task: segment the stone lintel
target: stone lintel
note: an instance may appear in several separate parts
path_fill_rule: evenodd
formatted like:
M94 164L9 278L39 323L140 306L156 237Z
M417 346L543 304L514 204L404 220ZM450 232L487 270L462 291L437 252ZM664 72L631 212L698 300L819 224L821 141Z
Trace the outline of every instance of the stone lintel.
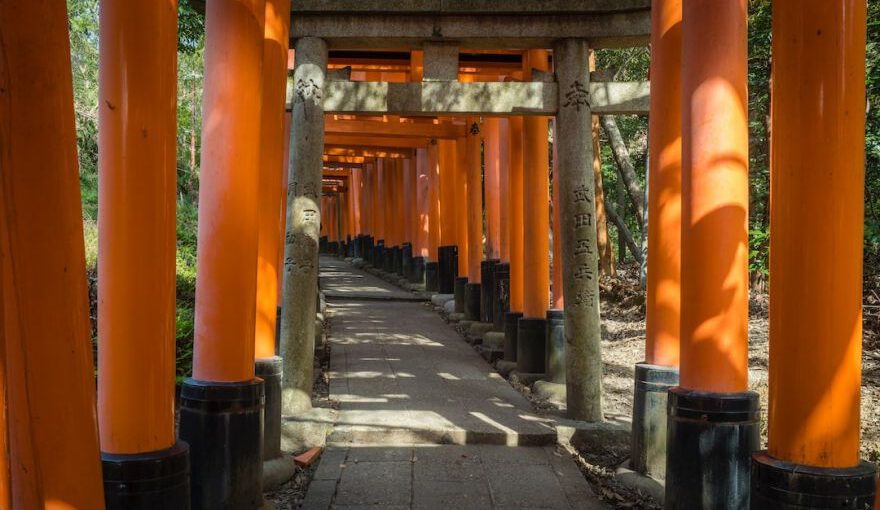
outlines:
M392 14L375 11L302 11L298 9L291 17L291 40L309 36L322 37L331 49L364 49L409 50L423 47L428 42L456 44L460 49L536 49L551 48L556 40L563 38L587 39L591 47L596 49L646 46L649 41L651 25L649 8L595 12L577 11L506 12L502 11L479 12L471 14L402 12ZM545 2L533 2L542 6Z
M323 103L326 113L353 114L385 114L415 116L454 115L554 115L558 109L559 95L557 84L549 82L489 82L471 83L447 82L402 83L329 81L326 86ZM597 82L590 84L590 99L592 111L597 114L646 114L649 109L649 82Z
M459 68L459 49L457 45L453 43L433 43L429 42L424 45L424 71L423 80L430 82L450 82L458 80Z

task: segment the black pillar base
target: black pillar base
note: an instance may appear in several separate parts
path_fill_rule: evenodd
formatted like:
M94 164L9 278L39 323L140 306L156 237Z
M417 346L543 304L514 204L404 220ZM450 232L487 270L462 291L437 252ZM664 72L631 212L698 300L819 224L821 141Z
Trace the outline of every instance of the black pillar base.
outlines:
M385 263L386 249L384 244L384 240L379 240L374 250L374 254L373 267L379 269L383 269Z
M255 364L255 375L264 381L265 404L264 409L263 442L263 460L271 460L281 456L281 387L283 367L283 360L279 355L270 358L256 359Z
M458 247L453 244L448 246L443 246L438 248L439 274L439 293L444 294L453 294L455 289L455 280L458 275Z
M481 260L481 291L480 320L481 322L494 324L494 313L493 296L495 288L495 267L500 261L496 259Z
M517 370L521 373L539 374L544 373L546 363L545 358L547 335L547 327L546 320L542 318L521 318L518 322L517 345Z
M425 282L425 271L426 261L424 257L419 256L411 258L411 268L409 276L409 281L413 283L420 284Z
M482 294L481 289L482 285L479 283L468 283L465 288L465 319L472 321L481 321L481 308Z
M631 469L658 480L664 480L666 475L667 429L667 394L669 389L678 385L679 373L677 368L643 363L635 364L635 380L632 422Z
M751 488L751 510L851 509L861 509L872 508L875 501L877 468L874 464L863 461L856 467L848 468L823 468L794 464L775 459L763 451L752 455Z
M665 506L666 510L723 509L748 509L751 455L759 448L760 434L759 396L753 392L731 393L708 393L674 387L668 393L667 456Z
M506 312L504 322L504 361L517 362L518 338L518 325L519 321L524 315L520 312Z
M466 287L469 279L465 277L456 277L454 281L454 301L455 305L454 309L455 313L464 313L466 305Z
M425 262L425 280L426 290L430 292L437 292L440 290L439 269L439 262Z
M187 379L181 387L179 437L191 445L191 503L193 509L257 510L263 506L262 486L263 448L262 439L263 423L264 389L263 381L256 378L250 381L225 383Z
M407 242L402 245L401 252L401 272L402 276L408 280L410 280L412 272L412 265L413 261L412 250L412 244Z
M504 331L505 327L505 316L509 310L509 288L510 282L509 263L500 263L496 265L495 272L493 294L493 303L494 307L493 318L494 329L498 331Z
M398 275L403 276L403 246L395 246L394 249L394 265L393 272Z
M101 454L105 497L105 508L109 510L152 510L158 508L172 510L189 510L191 506L189 444L179 441L167 450L134 454Z
M546 327L545 368L546 380L553 383L565 384L566 380L565 336L564 325L564 311L559 309L552 309L547 311L546 316Z
M384 251L384 265L383 270L387 273L393 273L394 271L395 263L397 259L396 254L397 247L386 247Z
M275 340L275 353L281 353L281 324L282 310L282 306L276 306L276 317Z

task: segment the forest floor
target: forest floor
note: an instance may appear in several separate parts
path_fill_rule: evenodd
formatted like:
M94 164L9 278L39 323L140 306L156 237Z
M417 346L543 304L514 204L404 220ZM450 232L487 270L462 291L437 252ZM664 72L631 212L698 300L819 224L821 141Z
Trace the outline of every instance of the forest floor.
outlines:
M604 279L602 286L602 318L605 408L608 414L631 416L632 408L634 365L644 359L645 328L644 293L639 287L635 267L622 269L616 279ZM861 450L864 460L880 461L880 273L870 275L865 279L863 336L863 373L861 397ZM766 445L768 390L768 297L766 293L752 293L749 305L749 387L760 395L762 414L762 445Z

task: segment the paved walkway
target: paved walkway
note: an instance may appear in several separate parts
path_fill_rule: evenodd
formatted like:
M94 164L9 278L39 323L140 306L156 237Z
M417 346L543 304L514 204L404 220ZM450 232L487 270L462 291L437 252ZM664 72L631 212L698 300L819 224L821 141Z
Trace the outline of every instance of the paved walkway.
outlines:
M572 460L555 449L556 434L552 424L531 412L530 403L498 375L428 304L408 301L412 295L336 258L321 258L321 285L328 299L330 362L330 398L341 402L335 427L308 493L304 509L351 508L370 506L385 508L575 508L604 509Z

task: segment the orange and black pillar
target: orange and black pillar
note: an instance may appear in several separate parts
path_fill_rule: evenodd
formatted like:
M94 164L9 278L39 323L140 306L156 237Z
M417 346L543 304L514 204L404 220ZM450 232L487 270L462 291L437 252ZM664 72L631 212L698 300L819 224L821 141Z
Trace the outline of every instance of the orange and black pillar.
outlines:
M648 216L652 225L648 240L646 310L646 337L645 360L635 366L631 466L636 471L660 480L664 479L666 466L667 391L678 384L681 291L681 67L682 0L654 0L652 4L651 81L651 110L649 122Z
M439 172L440 190L439 205L440 243L438 250L438 271L439 293L449 295L454 293L455 281L459 273L458 225L456 219L456 210L458 206L456 199L458 174L457 142L453 140L439 140Z
M500 166L501 162L500 153L500 117L486 117L483 122L483 191L485 206L485 217L486 225L485 234L486 242L484 259L481 263L481 296L480 321L495 326L495 310L497 305L495 275L497 266L500 262L500 232L501 228L500 217L501 213L500 206ZM481 210L480 219L481 224L483 215Z
M517 359L518 322L523 317L524 303L524 246L524 213L523 209L524 145L523 131L524 117L514 116L509 118L508 171L508 218L507 225L509 248L509 265L508 310L504 317L504 361L516 363Z
M523 316L518 322L517 345L517 370L522 373L543 374L545 370L546 328L546 312L549 306L550 279L549 240L550 231L549 182L549 117L529 116L524 119L523 152L524 169L523 184ZM528 67L525 71L530 78L532 69L550 71L549 52L545 50L529 50L524 60Z
M155 508L186 509L190 507L189 445L175 438L176 181L177 13L175 2L161 4L148 0L123 1L109 0L100 4L99 163L98 341L98 412L107 509ZM275 301L270 306L274 318Z
M759 395L748 391L748 177L747 0L691 0L683 3L682 60L682 208L680 385L668 392L667 458L665 506L669 509L748 509L750 456L759 446Z
M481 321L483 256L483 200L482 177L482 129L479 117L470 117L468 121L468 130L465 144L466 162L466 185L465 205L461 211L465 213L468 251L467 256L467 283L465 287L464 314L465 320L476 321Z
M510 118L500 118L498 125L498 145L497 149L498 167L498 188L499 200L498 235L499 243L498 254L499 262L495 268L493 291L493 322L495 331L504 332L505 316L509 311L510 266L509 187L509 168Z
M105 507L95 403L95 392L81 200L77 156L66 3L14 0L0 3L0 30L3 52L0 74L0 254L0 379L4 405L0 412L0 506L6 509L52 509L57 508L98 509Z
M871 508L874 503L876 466L859 458L861 376L864 188L866 4L863 0L809 3L787 0L773 3L773 43L771 171L771 236L769 331L769 418L767 450L752 457L751 509Z
M440 145L437 139L431 139L427 148L427 173L428 227L427 250L425 254L425 280L426 290L430 292L440 292L440 272L438 255L441 244L441 222L440 218L441 206L440 202L441 194L440 163Z
M192 463L192 503L194 508L252 509L262 507L262 477L264 382L255 376L255 323L257 276L260 140L265 0L218 0L207 3L206 12L204 119L198 237L198 263L193 376L181 385L179 435L190 444Z

